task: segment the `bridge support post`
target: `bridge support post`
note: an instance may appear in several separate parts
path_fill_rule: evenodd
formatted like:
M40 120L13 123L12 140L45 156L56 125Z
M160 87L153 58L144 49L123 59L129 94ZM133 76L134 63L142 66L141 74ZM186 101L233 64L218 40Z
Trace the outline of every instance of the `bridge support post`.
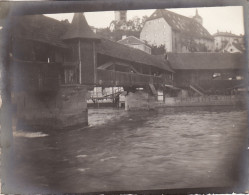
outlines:
M55 129L58 129L76 126L80 127L88 125L87 97L87 86L66 86L64 87L60 87L59 91L55 92L23 92L15 93L14 100L16 107L17 129L23 128L44 127Z
M156 99L157 98L144 90L142 91L136 91L133 93L134 92L129 92L125 99L125 110L145 110L154 109L155 107Z

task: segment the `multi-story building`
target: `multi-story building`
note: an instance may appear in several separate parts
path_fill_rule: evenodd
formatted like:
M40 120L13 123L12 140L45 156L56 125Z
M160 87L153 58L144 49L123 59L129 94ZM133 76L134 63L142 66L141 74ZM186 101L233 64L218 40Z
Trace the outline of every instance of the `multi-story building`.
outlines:
M236 52L240 52L243 50L244 46L244 39L243 35L236 35L230 32L222 32L216 31L218 32L213 35L214 39L215 49L215 51L224 52L232 52L230 53ZM232 46L236 47L234 48L230 48ZM236 49L239 47L241 49ZM229 49L228 48L229 46Z
M145 23L143 28L140 34L140 39L146 41L148 44L157 46L164 45L167 52L204 52L213 51L214 39L207 30L203 27L202 22L202 17L198 14L198 10L196 10L196 15L192 18L186 17L170 11L168 10L156 10L148 19Z

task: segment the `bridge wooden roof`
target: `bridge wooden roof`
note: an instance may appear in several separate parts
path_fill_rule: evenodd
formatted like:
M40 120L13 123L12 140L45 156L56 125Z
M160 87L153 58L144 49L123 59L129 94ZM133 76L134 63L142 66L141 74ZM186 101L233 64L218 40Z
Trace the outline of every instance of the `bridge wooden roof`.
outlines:
M244 54L238 53L168 53L168 60L171 67L175 70L218 70L237 69L245 69L246 67L246 59Z
M145 52L127 46L122 44L105 39L101 39L100 43L97 44L97 52L101 54L120 59L127 61L143 64L148 65L154 66L158 68L172 72L174 72L169 65L169 63L153 55L148 54Z
M15 17L14 22L12 25L13 33L13 37L18 38L25 39L33 41L37 41L52 45L59 47L67 47L64 43L60 38L65 32L67 28L69 25L69 23L63 22L47 17L43 15L30 15L32 16L26 15L28 16L23 16Z
M37 15L25 16L17 17L14 27L14 37L19 37L23 39L27 39L35 41L39 41L48 44L60 47L67 47L63 39L84 38L97 39L101 40L97 44L97 52L111 57L121 59L126 61L149 65L165 70L172 72L174 72L170 67L167 61L159 59L155 56L146 53L137 49L132 48L116 42L111 41L106 39L100 38L95 34L91 30L87 23L83 14L75 14L74 21L73 19L72 25L63 21L58 21L54 19L47 17L43 15ZM74 27L79 21L83 21L85 29L81 27L77 30L73 29L73 31L69 30Z

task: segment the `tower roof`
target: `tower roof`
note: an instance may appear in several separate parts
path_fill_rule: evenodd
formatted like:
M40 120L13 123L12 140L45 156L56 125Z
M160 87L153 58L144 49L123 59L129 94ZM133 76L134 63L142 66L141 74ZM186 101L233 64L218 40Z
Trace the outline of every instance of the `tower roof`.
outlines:
M196 15L192 18L203 18L199 15L198 10L198 9L196 9Z
M84 15L84 13L75 13L71 24L69 25L68 29L64 35L63 34L62 39L95 39L99 39L99 38L91 29L88 24Z

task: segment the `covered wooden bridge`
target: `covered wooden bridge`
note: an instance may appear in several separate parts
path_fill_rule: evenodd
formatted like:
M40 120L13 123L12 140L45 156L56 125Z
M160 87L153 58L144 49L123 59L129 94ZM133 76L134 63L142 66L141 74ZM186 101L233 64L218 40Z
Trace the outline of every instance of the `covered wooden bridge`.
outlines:
M233 53L235 54L227 53L168 53L168 60L170 65L174 70L176 72L174 76L174 86L183 89L188 90L191 94L191 92L196 92L202 95L226 95L230 94L236 88L246 82L247 76L247 72L246 55L239 53Z
M142 51L99 37L91 31L83 13L75 13L71 24L66 21L58 21L42 15L22 16L16 19L12 27L13 35L12 41L13 47L12 68L15 88L20 90L24 89L33 90L55 90L62 86L78 85L99 86L108 87L112 86L133 87L140 87L152 85L156 88L166 85L172 85L173 71L170 67L167 61L159 59Z

